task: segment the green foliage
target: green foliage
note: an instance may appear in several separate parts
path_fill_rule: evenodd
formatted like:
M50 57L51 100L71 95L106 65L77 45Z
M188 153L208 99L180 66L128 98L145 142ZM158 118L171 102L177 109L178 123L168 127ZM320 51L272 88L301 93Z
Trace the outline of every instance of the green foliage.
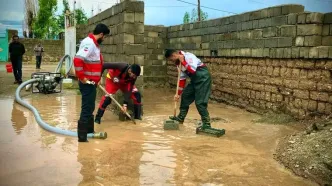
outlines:
M75 10L75 15L76 23L79 24L86 24L88 21L87 15L86 14L82 8L78 9Z
M70 9L69 5L68 0L63 0L64 9L63 10L61 15L58 15L58 20L57 22L59 27L63 30L64 30L65 26L65 16L64 16L67 10L71 10ZM86 24L88 20L87 15L82 8L78 8L80 9L75 9L75 15L76 23L79 24Z
M52 34L57 31L57 30L56 26L54 29L54 25L56 25L56 21L54 20L57 19L53 17L54 14L57 9L57 0L39 0L39 6L40 8L37 16L34 20L33 22L33 26L32 26L36 37L39 38L44 39L52 37Z
M61 14L59 15L55 15L55 13L57 9L57 0L39 0L39 4L40 8L38 14L38 15L33 21L33 27L34 33L36 38L45 39L53 39L59 35L59 33L63 32L65 28L65 14L67 10L70 10L68 0L62 0L64 8ZM83 24L87 23L88 19L86 14L82 8L78 9L75 9L75 15L76 23L79 24Z
M185 14L183 18L183 23L197 22L198 20L198 12L196 8L194 8L194 10L193 8L190 16L189 13L190 12L185 12ZM201 21L207 20L208 16L208 13L203 11L202 12L202 8L200 12L201 14Z
M188 12L185 12L185 14L183 18L183 23L186 24L190 22L190 16Z
M63 1L64 10L63 8L62 14L58 15L57 23L59 28L63 29L64 31L65 25L65 18L64 14L67 12L65 11L70 9L69 4L67 0L63 0L62 3Z

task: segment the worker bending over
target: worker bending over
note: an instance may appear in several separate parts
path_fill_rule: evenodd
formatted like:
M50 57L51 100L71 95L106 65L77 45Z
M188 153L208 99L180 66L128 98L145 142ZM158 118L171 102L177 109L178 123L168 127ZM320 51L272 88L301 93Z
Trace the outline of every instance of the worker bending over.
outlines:
M109 69L107 75L106 74L105 87L106 91L110 94L115 94L119 89L124 93L123 111L126 112L128 107L134 111L134 119L141 119L142 112L141 101L141 95L135 85L138 76L140 76L141 69L138 64L134 64L130 65L126 63L122 62L115 62L111 63L105 63L103 67L103 71L105 69ZM95 123L100 124L104 113L107 106L111 104L112 101L110 97L105 94L100 101L99 108L97 114L95 118ZM131 104L130 99L133 101L133 105Z

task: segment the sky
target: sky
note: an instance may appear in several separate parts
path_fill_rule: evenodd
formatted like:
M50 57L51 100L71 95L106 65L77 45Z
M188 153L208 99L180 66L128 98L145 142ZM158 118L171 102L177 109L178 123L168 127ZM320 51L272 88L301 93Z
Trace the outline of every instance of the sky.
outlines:
M306 11L323 13L332 12L332 0L201 0L202 10L208 14L208 19L212 19L222 17L238 14L246 12L284 4L299 4L304 5ZM162 25L166 26L182 24L184 12L191 12L196 6L185 3L178 0L144 0L145 10L145 25ZM24 0L0 0L0 34L5 28L18 29L20 35L22 35L22 21L24 17ZM98 13L98 11L103 11L117 3L120 0L76 0L76 7L83 8L89 17ZM57 13L60 14L63 8L62 0L58 0L58 8ZM197 0L182 0L190 3L197 4ZM69 0L69 3L72 9L74 0Z

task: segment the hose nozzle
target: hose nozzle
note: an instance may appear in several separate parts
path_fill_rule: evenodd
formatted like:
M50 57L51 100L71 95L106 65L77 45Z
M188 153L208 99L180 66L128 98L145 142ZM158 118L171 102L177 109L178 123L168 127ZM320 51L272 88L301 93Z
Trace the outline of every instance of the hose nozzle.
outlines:
M97 133L94 133L94 134L93 138L102 139L106 139L107 137L107 132L101 132Z

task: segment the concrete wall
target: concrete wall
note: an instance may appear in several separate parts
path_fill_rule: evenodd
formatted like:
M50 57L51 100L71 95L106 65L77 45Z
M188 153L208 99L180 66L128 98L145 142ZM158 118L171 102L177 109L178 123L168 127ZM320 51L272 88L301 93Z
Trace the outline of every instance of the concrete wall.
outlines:
M300 5L285 5L246 13L229 17L189 24L168 27L168 37L172 48L187 50L194 53L199 56L211 56L211 50L217 50L215 56L234 57L258 57L281 58L327 58L329 47L323 46L332 46L332 36L329 27L331 14L312 13L308 12L304 12L304 7ZM320 49L324 51L317 54Z
M15 35L18 35L18 31L16 30L8 29L8 41L11 42L12 41L12 37Z
M166 72L167 68L166 61L164 58L164 52L165 46L167 43L166 35L167 33L167 28L162 26L150 26L146 25L145 28L145 34L144 41L146 49L145 52L146 52L145 57L145 71L144 82L148 83L159 84L165 84L167 81L167 74Z
M168 27L169 47L194 53L207 63L212 74L213 84L212 99L251 109L270 109L277 111L289 112L294 116L301 119L315 115L328 115L332 113L332 79L331 75L332 69L332 13L327 14L304 12L304 7L300 5L283 5L218 19L189 24ZM168 69L169 83L176 86L176 68L169 64Z
M126 0L89 19L89 25L78 25L78 38L84 39L87 33L92 31L96 24L101 22L109 26L113 35L103 43L102 49L106 62L112 62L121 61L140 64L144 66L144 75L139 82L165 84L165 80L172 85L176 85L176 69L172 64L167 64L163 57L165 48L172 48L192 52L202 59L209 66L213 79L212 99L251 109L270 109L276 111L288 112L299 119L315 115L326 115L332 113L332 83L331 79L332 65L332 13L325 14L308 12L304 12L304 7L300 5L283 5L245 13L238 15L200 22L166 27L144 25L144 2Z
M26 63L36 63L36 60L34 51L34 47L39 43L41 43L44 48L44 51L42 60L42 64L45 63L58 63L60 59L64 56L64 40L44 40L34 39L25 38L19 40L24 44L26 51L25 55L23 57L23 62Z
M88 20L88 25L79 25L77 28L78 32L77 36L79 40L87 36L88 33L92 32L95 27L98 23L102 23L108 25L111 31L112 36L107 38L103 43L101 47L102 52L105 62L127 62L131 64L135 63L144 66L144 55L145 51L144 38L144 3L139 1L124 1L96 15ZM143 76L139 78L138 83L143 83Z

